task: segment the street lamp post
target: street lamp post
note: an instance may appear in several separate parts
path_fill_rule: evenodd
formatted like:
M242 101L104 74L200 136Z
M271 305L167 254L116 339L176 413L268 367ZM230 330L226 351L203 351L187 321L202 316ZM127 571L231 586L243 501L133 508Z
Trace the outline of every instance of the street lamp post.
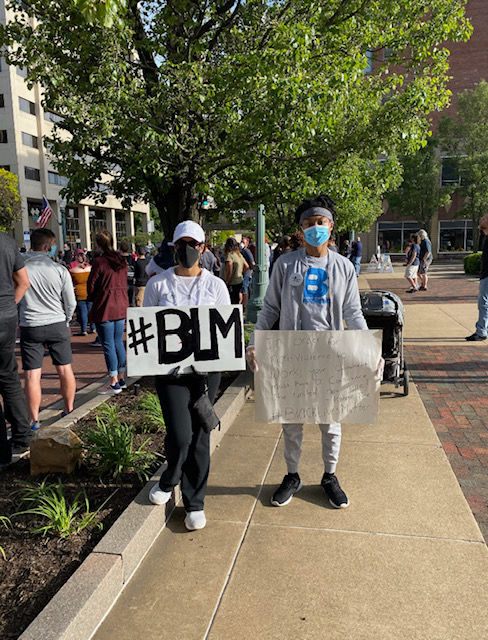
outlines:
M66 240L66 216L65 212L66 212L67 199L63 197L60 197L58 205L59 209L59 220L58 222L61 227L62 232L62 236L63 246L64 247Z
M255 324L260 311L263 307L264 299L268 283L268 270L269 266L266 261L265 242L265 220L264 205L259 205L256 211L255 217L256 241L256 260L253 272L253 292L252 297L247 306L246 311L246 320Z

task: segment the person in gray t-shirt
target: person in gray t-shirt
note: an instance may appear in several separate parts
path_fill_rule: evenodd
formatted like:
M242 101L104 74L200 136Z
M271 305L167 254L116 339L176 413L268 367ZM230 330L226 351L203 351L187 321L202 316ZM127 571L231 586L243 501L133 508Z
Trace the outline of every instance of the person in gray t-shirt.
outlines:
M52 231L43 228L34 230L31 237L32 251L26 254L25 262L31 285L20 305L20 330L22 363L25 374L25 393L32 430L36 430L40 427L38 418L41 399L41 372L45 349L49 352L60 380L61 393L64 401L63 415L70 413L73 409L76 384L72 368L71 337L69 323L76 308L76 302L72 280L67 269L50 258L55 251L55 237Z

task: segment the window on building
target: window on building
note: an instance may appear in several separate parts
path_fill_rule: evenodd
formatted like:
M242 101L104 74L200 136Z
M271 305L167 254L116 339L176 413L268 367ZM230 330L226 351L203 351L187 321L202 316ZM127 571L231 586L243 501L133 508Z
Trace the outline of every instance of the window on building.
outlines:
M22 143L26 146L27 146L38 149L38 137L24 132L22 132Z
M40 181L40 171L39 169L25 166L24 168L25 178L31 180Z
M68 182L68 181L67 177L61 176L57 173L56 172L48 171L48 181L50 184L54 184L62 187L67 186Z
M8 141L8 137L7 130L0 130L0 143L7 143Z
M98 231L102 229L107 229L107 223L104 210L89 209L89 221L91 238L92 242L92 246L95 246L95 236Z
M373 53L371 50L367 50L365 56L366 54L367 62L364 71L366 73L372 73L373 69Z
M72 244L72 246L78 245L79 247L81 241L80 236L79 215L77 207L67 207L65 214L66 236L66 240Z
M4 98L4 94L0 94L0 108L4 108L5 106Z
M0 165L0 169L2 169L6 171L9 171L10 173L10 165Z
M449 221L439 221L439 252L455 252L472 251L473 245L473 229L471 220L449 220Z
M44 113L44 119L47 121L54 123L58 123L63 121L63 117L50 111L45 110Z
M42 209L42 205L41 201L28 200L27 205L28 215L30 219L29 221L29 225L30 229L35 228L35 223L41 214Z
M441 174L441 186L452 186L461 184L461 176L459 166L459 159L456 157L444 157L440 159L442 163Z
M394 54L394 49L390 47L385 47L383 50L383 60L386 61Z
M20 77L25 78L27 77L27 68L25 67L18 67L17 65L16 70L16 72Z
M379 222L377 225L377 245L391 253L403 254L407 247L410 235L420 229L420 223L416 222L408 222L396 221L394 222Z
M120 242L121 237L126 237L128 236L126 223L126 219L125 212L121 211L117 211L115 214L115 218L116 234L117 242Z
M19 107L21 111L23 111L32 115L36 115L36 111L34 103L24 98L20 97L19 98Z

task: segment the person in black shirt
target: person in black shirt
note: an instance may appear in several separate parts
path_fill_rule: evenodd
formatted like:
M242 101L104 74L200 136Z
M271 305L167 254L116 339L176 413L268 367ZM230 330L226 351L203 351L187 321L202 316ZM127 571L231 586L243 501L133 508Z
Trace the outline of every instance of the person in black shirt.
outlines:
M486 341L488 334L488 242L487 238L488 234L488 214L484 214L479 223L479 228L484 234L482 249L482 264L480 278L478 300L478 312L479 310L478 320L476 323L476 331L471 335L464 338L468 341Z
M119 245L120 253L125 259L127 263L128 267L127 278L127 290L130 308L135 306L135 262L134 258L129 252L129 245L126 241L122 241Z
M0 393L3 399L3 410L0 404L0 468L9 465L12 459L12 453L20 454L29 450L30 429L24 395L20 382L15 354L15 342L18 323L16 303L20 301L30 285L23 259L13 239L5 233L0 232ZM5 418L10 422L12 430L12 439L8 442Z
M144 294L147 282L149 278L146 272L146 267L148 263L145 252L145 248L142 246L137 246L137 252L138 258L134 265L134 275L135 297L135 306L142 307L143 305Z

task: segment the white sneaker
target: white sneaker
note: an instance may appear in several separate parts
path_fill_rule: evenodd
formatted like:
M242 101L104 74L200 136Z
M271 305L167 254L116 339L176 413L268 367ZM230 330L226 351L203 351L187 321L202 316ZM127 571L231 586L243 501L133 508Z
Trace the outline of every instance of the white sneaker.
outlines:
M172 495L172 491L166 492L168 491L162 491L157 482L150 491L149 495L149 499L152 504L158 505L162 505L167 503L170 499Z
M194 530L203 529L206 525L206 519L204 511L197 511L187 512L184 522L185 526L189 530Z

